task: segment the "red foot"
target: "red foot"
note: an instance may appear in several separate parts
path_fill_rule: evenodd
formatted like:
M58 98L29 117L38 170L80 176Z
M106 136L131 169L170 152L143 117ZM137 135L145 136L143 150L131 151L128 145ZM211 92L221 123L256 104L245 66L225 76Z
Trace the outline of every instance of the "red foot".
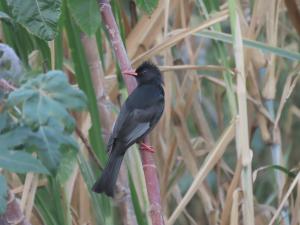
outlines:
M137 73L133 70L125 70L121 72L126 75L137 76Z
M147 145L144 143L140 143L140 150L147 151L151 153L155 153L155 149L151 146Z

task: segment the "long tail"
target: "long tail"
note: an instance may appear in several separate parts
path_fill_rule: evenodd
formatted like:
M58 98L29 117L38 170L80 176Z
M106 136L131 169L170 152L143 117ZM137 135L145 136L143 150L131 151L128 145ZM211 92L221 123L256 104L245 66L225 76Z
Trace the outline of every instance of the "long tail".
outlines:
M112 153L109 158L108 162L101 176L94 185L92 189L93 191L97 193L101 193L103 192L107 194L108 196L113 197L114 193L114 188L116 183L120 168L124 155L117 155Z

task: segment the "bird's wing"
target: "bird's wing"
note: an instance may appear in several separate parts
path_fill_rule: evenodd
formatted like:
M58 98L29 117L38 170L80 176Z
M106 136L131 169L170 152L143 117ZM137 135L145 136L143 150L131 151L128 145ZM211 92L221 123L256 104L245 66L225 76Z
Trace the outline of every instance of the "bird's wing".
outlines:
M134 109L130 111L126 108L126 104L121 110L118 118L116 122L111 136L109 142L109 149L111 148L115 140L117 140L124 143L124 146L129 146L131 145L151 130L153 126L152 127L153 122L156 123L159 118L161 113L157 114L158 105L153 105L145 109Z
M116 121L110 138L108 144L108 150L110 151L115 141L122 142L128 147L138 140L140 138L151 130L162 114L164 101L163 99L163 95L156 91L145 87L135 89L122 106L118 117ZM148 98L147 95L148 93L152 93L152 98Z

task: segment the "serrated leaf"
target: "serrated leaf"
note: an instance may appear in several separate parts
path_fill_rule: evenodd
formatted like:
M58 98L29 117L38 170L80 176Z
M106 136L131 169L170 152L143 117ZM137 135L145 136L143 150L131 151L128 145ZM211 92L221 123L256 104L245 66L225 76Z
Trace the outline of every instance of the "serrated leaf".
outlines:
M91 36L91 35L95 34L100 25L100 18L99 7L96 1L94 0L84 0L86 1L78 0L68 0L68 5L73 18L82 31Z
M8 4L12 10L12 14L16 22L20 23L22 25L35 35L45 40L49 41L54 39L56 34L57 26L58 21L61 14L61 0L51 0L53 1L45 0L7 0Z
M8 189L7 183L5 177L1 175L0 176L0 216L5 213L7 206Z
M23 173L32 172L48 174L48 170L43 166L39 160L35 158L30 154L26 152L20 151L9 151L4 149L0 149L0 167L9 171L19 173Z
M27 82L18 89L9 95L7 103L9 107L17 106L22 104L22 111L24 120L31 126L36 124L40 125L46 123L50 118L54 118L65 124L65 127L69 129L74 128L75 124L74 118L70 116L67 110L78 110L83 109L86 105L86 98L83 92L71 86L68 82L67 78L63 72L59 71L52 71L45 74L43 74Z
M142 10L146 12L147 14L151 14L157 6L158 4L158 0L137 0L136 2L138 7Z

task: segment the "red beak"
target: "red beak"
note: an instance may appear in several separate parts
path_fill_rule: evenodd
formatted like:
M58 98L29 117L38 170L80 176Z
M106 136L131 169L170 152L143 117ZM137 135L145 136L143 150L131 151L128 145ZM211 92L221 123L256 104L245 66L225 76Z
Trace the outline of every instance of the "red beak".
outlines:
M123 74L133 76L137 76L138 74L133 70L125 70L127 71L122 71Z

